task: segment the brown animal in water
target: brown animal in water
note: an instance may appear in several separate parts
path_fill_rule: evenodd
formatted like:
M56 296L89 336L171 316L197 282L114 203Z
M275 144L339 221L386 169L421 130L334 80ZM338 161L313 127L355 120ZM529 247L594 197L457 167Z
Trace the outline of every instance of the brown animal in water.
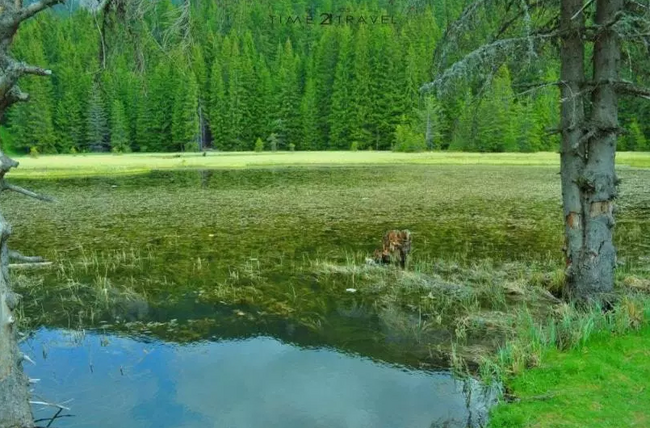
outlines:
M411 249L411 233L407 230L389 230L383 237L381 250L377 249L374 254L373 259L374 262L380 264L390 264L399 263L401 268L405 268L406 262Z

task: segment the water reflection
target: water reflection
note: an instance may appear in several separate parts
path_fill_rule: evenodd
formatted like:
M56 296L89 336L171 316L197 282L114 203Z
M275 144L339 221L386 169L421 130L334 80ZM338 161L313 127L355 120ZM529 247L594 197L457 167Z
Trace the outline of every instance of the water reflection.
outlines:
M328 348L304 349L267 337L211 342L182 346L153 341L140 341L124 337L41 329L23 345L25 351L37 357L37 365L26 368L30 377L42 379L35 392L51 401L64 402L68 400L74 417L59 419L52 425L59 427L180 427L184 428L227 427L274 427L291 428L320 427L426 428L437 426L465 427L470 417L462 384L446 373L412 371L402 367L383 364L354 355L344 354ZM484 416L484 401L475 390L471 397L472 420L477 424ZM50 417L53 410L35 408L37 418Z

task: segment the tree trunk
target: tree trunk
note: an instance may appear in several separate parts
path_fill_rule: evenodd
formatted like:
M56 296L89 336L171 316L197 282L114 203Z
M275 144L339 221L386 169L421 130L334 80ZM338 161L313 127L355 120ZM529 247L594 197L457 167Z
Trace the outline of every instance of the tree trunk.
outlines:
M13 311L19 296L12 292L9 274L9 256L29 261L34 258L27 258L8 250L7 242L11 233L11 227L0 213L0 428L26 428L34 425L29 398L29 387L28 380L22 369L23 356L18 347L16 321ZM28 94L22 92L17 84L20 77L27 75L49 76L51 71L35 66L26 64L11 57L10 52L11 43L21 23L63 0L38 0L24 6L21 0L0 0L0 120L11 105L17 102L29 100ZM5 175L11 168L19 166L17 162L9 158L0 149L0 192L7 190L15 191L39 199L48 199L6 182Z
M427 149L432 150L433 148L433 139L431 121L431 112L427 106L427 118L426 129L425 138Z
M0 289L0 403L1 407L0 416L0 428L20 428L33 426L33 419L29 402L29 393L28 380L22 369L22 363L23 359L17 345L16 338L17 334L15 324L15 318L12 311L17 301L17 296L11 291L8 274L8 256L7 241L12 230L0 214L0 246L1 250Z
M584 61L585 49L581 34L584 24L584 16L580 11L582 7L582 0L563 0L561 11L561 27L562 35L560 56L561 60L561 94L562 98L561 113L562 144L561 149L561 174L563 207L565 223L565 249L567 272L567 281L572 282L574 268L573 261L580 253L583 243L581 190L579 186L580 178L584 165L585 149L582 141L584 116L583 96L579 95L584 83Z
M612 239L614 201L616 197L615 153L618 128L618 105L615 85L618 80L620 60L620 46L618 37L611 25L623 5L623 0L597 0L596 24L598 28L593 57L594 77L592 97L593 104L590 122L586 124L582 92L585 88L584 75L584 18L582 12L583 0L563 0L561 17L562 39L561 57L562 65L562 128L563 132L562 151L562 184L565 221L567 277L566 292L571 299L582 301L601 300L613 291L616 254Z

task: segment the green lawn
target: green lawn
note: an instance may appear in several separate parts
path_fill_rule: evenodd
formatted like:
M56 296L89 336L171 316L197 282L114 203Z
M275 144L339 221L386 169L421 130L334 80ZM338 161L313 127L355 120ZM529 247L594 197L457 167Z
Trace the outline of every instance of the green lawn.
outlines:
M559 165L559 155L555 153L509 153L491 154L444 152L410 153L402 153L367 151L358 152L342 151L340 152L265 152L261 153L247 152L210 152L204 157L196 153L175 154L169 153L121 154L53 155L45 155L34 158L27 156L15 158L20 162L20 167L11 175L26 177L119 174L142 173L157 169L202 168L238 168L280 166L334 166L408 164L435 164L448 165L481 164L504 165ZM650 167L650 153L624 153L618 153L617 164L637 167Z
M525 371L510 384L514 393L521 401L497 406L493 412L490 427L497 428L530 427L587 428L610 427L614 428L631 427L650 427L650 326L641 331L620 336L603 334L590 340L583 348L567 352L551 351L539 368Z

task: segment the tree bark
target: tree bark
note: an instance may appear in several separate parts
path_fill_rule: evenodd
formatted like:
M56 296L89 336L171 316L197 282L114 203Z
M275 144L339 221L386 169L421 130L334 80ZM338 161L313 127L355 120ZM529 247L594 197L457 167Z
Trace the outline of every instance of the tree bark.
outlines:
M21 428L33 426L33 419L29 402L29 389L28 380L22 369L23 358L16 341L17 334L14 315L12 311L17 301L17 296L11 291L8 273L8 256L7 241L11 232L11 228L4 218L0 215L0 254L1 259L0 280L0 401L1 405L0 418L0 428Z
M24 357L18 348L16 320L13 311L17 304L19 296L12 292L9 274L9 258L36 259L22 256L8 249L7 243L11 233L11 227L0 212L0 428L21 428L32 427L34 423L29 400L29 382L22 368ZM12 104L28 100L29 96L21 91L17 84L21 76L28 75L49 76L51 71L36 66L28 65L13 58L10 54L11 43L21 23L42 11L64 0L40 0L23 7L23 1L9 0L0 0L0 119ZM11 159L0 150L0 191L14 191L30 197L45 200L50 199L23 188L7 183L4 177L10 169L18 166L18 162Z
M589 123L585 123L585 117L582 91L586 86L584 80L584 18L582 12L582 0L563 0L561 22L563 38L561 55L563 88L562 123L563 132L562 153L562 180L566 241L567 281L565 290L569 298L580 301L605 300L613 290L616 253L613 243L614 213L614 202L617 195L617 178L615 172L615 155L618 126L618 99L615 87L619 79L620 55L620 42L617 34L610 24L614 23L623 7L623 0L597 0L596 25L598 32L594 46L593 63L594 68L591 117Z
M584 16L581 11L582 7L582 0L563 0L561 11L561 32L562 36L560 53L561 61L561 94L562 98L561 113L562 144L561 149L561 176L563 205L565 224L565 249L567 272L567 280L570 282L574 276L574 261L580 253L583 243L583 221L580 182L580 177L584 168L584 161L586 154L585 145L582 140L585 115L583 97L580 92L584 83L585 69L584 64L585 48L581 34L584 27Z

